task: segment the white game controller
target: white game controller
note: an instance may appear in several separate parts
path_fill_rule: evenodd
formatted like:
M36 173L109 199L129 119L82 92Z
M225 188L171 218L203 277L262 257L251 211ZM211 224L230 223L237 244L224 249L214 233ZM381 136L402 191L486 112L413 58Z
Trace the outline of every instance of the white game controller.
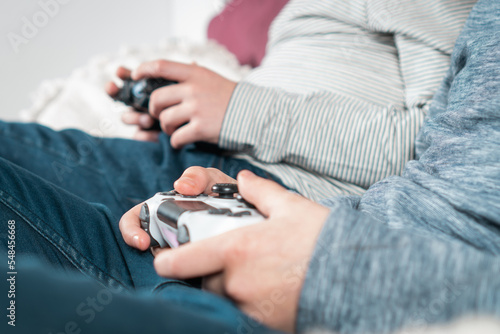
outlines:
M236 184L215 184L211 189L217 196L200 195L196 196L184 196L174 191L158 193L143 204L140 214L141 226L151 237L151 247L155 246L176 248L185 243L204 239L241 227L261 222L265 219L256 209L237 194L238 190Z

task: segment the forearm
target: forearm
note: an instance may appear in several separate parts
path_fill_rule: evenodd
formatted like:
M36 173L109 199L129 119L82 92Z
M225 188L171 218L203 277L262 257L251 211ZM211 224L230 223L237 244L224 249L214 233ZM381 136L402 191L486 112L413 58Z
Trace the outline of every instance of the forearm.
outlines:
M482 253L464 243L456 242L447 243L413 234L410 230L393 229L363 214L343 206L335 206L318 240L302 292L298 315L297 328L300 333L314 328L328 329L340 333L383 333L410 326L425 326L446 321L467 314L500 314L500 261L493 256Z
M472 12L453 54L451 70L435 97L431 111L419 137L420 159L409 163L402 177L393 177L373 185L360 200L351 202L350 209L337 203L320 236L303 290L299 311L298 328L324 327L341 332L388 332L402 327L442 322L468 314L500 315L500 262L498 256L500 252L500 179L499 171L500 123L499 26L498 16L500 5L494 1L481 1Z
M414 139L424 117L424 108L400 109L393 107L384 107L332 93L323 92L304 95L286 93L278 89L260 87L244 82L237 86L232 98L223 124L220 145L225 148L244 152L266 163L285 163L299 166L307 170L366 187L375 182L389 175L400 174L406 162L413 157Z

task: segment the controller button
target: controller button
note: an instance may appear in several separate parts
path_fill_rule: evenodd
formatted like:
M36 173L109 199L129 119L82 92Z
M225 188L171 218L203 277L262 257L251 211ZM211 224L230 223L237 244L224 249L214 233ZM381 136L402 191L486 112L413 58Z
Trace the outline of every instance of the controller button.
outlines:
M240 211L242 212L238 212L229 214L229 216L236 217L240 217L247 216L251 215L251 212L249 211Z
M181 195L182 198L196 198L199 196L195 195Z
M219 194L218 198L233 198L234 194L238 192L238 189L236 184L224 183L219 183L212 186L212 192Z
M236 197L237 201L242 203L246 205L248 208L252 208L255 209L255 206L248 202L239 194Z
M165 196L174 196L178 194L178 192L174 190L170 190L172 191L164 192L160 192L160 195Z
M229 215L231 214L231 210L229 209L224 208L220 209L209 209L209 214L216 215Z
M143 204L141 208L139 217L141 221L146 222L147 222L149 226L150 217L149 208L147 204Z
M150 231L150 217L149 208L147 204L144 204L141 208L140 214L139 216L142 229L150 236L150 247L154 247L159 246L159 245L158 241L153 238Z

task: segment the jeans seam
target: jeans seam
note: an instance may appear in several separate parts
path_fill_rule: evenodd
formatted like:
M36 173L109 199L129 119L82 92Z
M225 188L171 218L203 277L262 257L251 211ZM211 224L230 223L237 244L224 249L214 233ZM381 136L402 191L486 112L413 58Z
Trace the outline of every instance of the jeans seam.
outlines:
M25 210L35 217L38 222L42 222L45 228L42 228L31 220L18 209L22 207L15 199L15 198L4 191L0 191L0 202L11 210L22 219L43 238L47 241L60 253L79 271L86 276L96 279L103 284L107 286L106 281L116 283L126 290L128 288L121 281L110 275L96 265L89 259L74 248L58 233L52 229L48 224L44 223L42 219L29 210L23 207L24 210ZM94 275L85 270L85 262L88 263L88 267L93 267L96 272ZM61 247L53 240L56 236L58 238L63 242L66 247ZM65 248L72 251L75 255L71 255ZM82 259L80 260L76 259L78 255ZM14 202L17 208L12 205Z

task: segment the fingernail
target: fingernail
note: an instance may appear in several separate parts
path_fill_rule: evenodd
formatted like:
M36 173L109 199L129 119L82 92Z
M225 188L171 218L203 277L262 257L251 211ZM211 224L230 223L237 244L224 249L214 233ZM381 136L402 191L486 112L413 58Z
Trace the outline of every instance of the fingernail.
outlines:
M241 170L243 171L239 172L238 177L239 178L241 177L246 178L255 176L255 174L248 170Z
M140 248L140 244L139 235L134 235L132 241L135 248Z
M193 189L196 185L195 181L188 177L184 177L179 180L180 181L186 185L192 187Z
M153 121L149 115L141 115L139 121L142 127L148 127L152 126L153 122Z

